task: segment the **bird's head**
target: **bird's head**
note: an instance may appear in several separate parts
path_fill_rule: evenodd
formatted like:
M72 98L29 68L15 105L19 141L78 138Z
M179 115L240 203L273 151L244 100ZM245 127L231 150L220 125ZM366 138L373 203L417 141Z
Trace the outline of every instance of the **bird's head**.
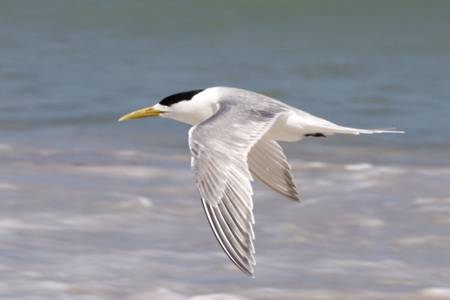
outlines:
M210 117L217 110L213 100L214 96L208 90L193 90L174 94L164 98L158 103L152 106L136 110L123 116L119 120L119 122L126 121L133 119L139 119L149 117L154 117L159 116L176 120L183 123L194 125Z

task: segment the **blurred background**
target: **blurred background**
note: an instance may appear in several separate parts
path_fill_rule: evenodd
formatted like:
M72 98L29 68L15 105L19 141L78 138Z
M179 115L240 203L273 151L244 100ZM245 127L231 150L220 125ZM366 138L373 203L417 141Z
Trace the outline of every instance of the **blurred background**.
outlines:
M0 6L0 299L199 299L450 299L450 2L446 1L150 1L108 1L1 1ZM239 87L261 92L339 124L361 128L394 127L406 131L407 135L335 136L324 139L307 138L300 143L284 145L303 199L301 204L292 203L255 183L255 201L257 266L255 280L239 273L223 254L206 221L190 170L187 126L162 118L117 124L117 117L134 109L153 104L168 94L219 85Z

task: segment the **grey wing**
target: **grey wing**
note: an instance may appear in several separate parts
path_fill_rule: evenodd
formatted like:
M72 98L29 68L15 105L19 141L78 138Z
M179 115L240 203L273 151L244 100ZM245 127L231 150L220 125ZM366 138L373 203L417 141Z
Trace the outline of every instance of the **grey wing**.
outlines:
M294 200L299 201L299 196L290 173L290 166L284 153L282 148L276 141L264 139L262 139L256 144L255 144L249 153L248 158L249 169L254 177L255 177L270 188L283 195Z
M255 262L253 241L254 235L252 227L254 223L252 198L253 192L251 185L252 178L248 168L247 155L251 148L267 131L272 125L277 115L276 112L260 111L241 106L231 102L221 101L219 110L209 119L191 128L189 135L189 143L192 155L191 162L197 188L201 196L206 215L216 237L224 251L234 264L242 271L253 276Z

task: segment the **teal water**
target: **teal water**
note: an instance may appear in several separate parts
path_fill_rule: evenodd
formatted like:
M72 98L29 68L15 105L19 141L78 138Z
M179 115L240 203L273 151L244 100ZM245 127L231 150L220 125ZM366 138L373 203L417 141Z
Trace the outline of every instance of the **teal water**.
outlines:
M381 2L351 1L345 3L302 1L263 2L257 5L234 2L210 4L206 1L145 2L99 1L95 2L47 1L41 2L24 1L3 3L0 12L1 55L0 60L0 121L2 132L68 127L95 127L100 124L116 129L110 121L132 108L150 104L173 92L216 85L237 86L269 94L311 112L354 126L395 126L410 132L401 141L422 142L439 143L450 138L448 128L450 57L448 3L444 1L429 4L418 1ZM170 126L165 123L153 122L152 126Z
M448 293L450 273L449 255L450 167L450 1L226 1L3 1L0 8L0 299L188 299L200 295L228 294L222 299L320 299L324 297L362 299L427 299L437 293ZM149 105L174 92L219 85L234 86L261 92L340 124L357 127L397 127L408 134L312 139L286 146L296 180L304 195L304 204L296 206L256 185L257 278L252 281L234 272L216 244L207 225L190 176L186 126L167 120L147 120L117 124L117 117L136 108Z

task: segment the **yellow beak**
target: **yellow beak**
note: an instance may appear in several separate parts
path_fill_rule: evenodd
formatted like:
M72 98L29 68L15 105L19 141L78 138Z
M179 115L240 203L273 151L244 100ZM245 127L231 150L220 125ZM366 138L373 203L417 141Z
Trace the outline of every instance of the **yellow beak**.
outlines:
M133 119L138 119L142 118L159 116L162 112L159 110L153 107L147 107L132 112L125 115L121 117L118 121L120 122L127 121Z

